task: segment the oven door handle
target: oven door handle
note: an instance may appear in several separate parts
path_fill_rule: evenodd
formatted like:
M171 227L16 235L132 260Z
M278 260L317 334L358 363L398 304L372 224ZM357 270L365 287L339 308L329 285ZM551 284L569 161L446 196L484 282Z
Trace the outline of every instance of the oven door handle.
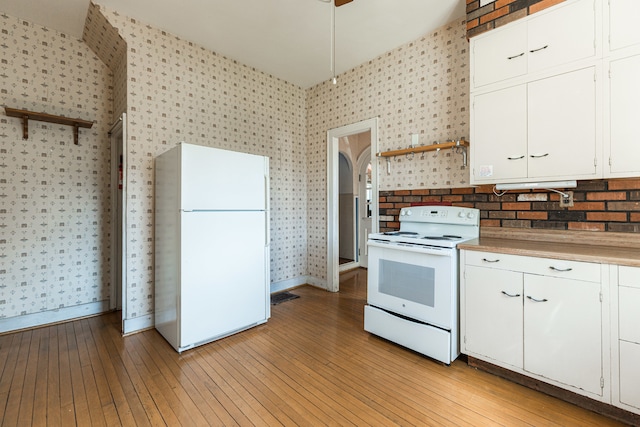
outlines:
M387 242L383 241L369 240L367 245L370 247L376 247L388 249L392 249L410 252L441 256L451 256L452 251L456 249L448 248L444 248L430 247L419 245L395 242Z

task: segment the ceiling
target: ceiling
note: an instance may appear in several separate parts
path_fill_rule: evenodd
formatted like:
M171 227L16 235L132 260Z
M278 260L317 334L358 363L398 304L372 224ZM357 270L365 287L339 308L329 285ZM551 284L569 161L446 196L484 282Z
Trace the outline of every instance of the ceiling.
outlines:
M310 87L331 78L331 4L319 0L93 0L97 4L171 33L242 63L304 88ZM465 15L466 0L356 0L335 10L335 65L337 75L426 34ZM1 0L0 12L17 17L81 38L90 0Z

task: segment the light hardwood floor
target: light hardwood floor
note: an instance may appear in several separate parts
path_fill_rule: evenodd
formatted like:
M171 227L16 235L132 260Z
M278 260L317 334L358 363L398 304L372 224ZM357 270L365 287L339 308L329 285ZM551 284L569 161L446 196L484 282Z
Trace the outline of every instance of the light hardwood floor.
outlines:
M567 403L469 367L460 360L446 366L371 335L363 330L363 308L366 297L366 270L357 270L341 275L340 293L334 294L307 286L293 290L301 297L272 307L272 317L267 324L178 355L154 329L123 338L119 334L119 312L0 337L0 418L2 426L34 426L199 425L313 426L330 425L385 426L400 425L433 426L492 425L515 426L523 425L594 426L619 425L613 421Z

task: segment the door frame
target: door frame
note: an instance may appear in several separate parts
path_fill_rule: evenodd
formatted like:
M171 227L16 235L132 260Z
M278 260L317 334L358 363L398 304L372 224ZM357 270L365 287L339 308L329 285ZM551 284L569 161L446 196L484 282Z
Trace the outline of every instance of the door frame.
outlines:
M111 277L110 310L122 309L122 330L124 334L124 320L126 316L127 288L127 270L126 266L127 254L127 242L126 238L127 230L127 136L126 113L122 113L121 117L114 123L108 133L110 139L111 159L111 222L112 230L111 253ZM122 155L122 192L118 188L118 164L120 155ZM120 209L118 209L118 199L120 199ZM119 248L118 241L118 236L121 243ZM117 228L121 223L120 232Z
M333 292L339 291L339 252L338 241L339 235L338 200L339 194L338 183L339 179L338 168L339 138L370 131L371 135L371 153L378 153L378 116L366 120L337 128L327 131L327 252L327 290ZM377 232L379 227L378 196L378 163L372 160L372 232Z
M372 191L373 189L373 160L371 155L372 151L371 146L363 151L357 160L358 176L359 176L357 200L358 206L357 210L359 217L357 220L357 250L362 252L357 254L358 262L358 266L368 268L368 262L366 262L364 266L362 260L367 258L368 254L367 243L366 245L368 233L373 231L368 230L363 234L361 229L363 226L363 219L366 214L366 178L364 177L366 174L366 168L370 163L372 167ZM372 207L374 201L372 192ZM371 219L372 225L373 227L373 219Z

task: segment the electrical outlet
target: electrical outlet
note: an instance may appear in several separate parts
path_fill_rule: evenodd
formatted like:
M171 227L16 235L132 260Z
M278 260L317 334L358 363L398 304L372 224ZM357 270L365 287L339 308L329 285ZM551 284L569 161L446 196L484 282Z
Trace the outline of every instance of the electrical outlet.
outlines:
M564 193L569 197L565 197L562 195L560 195L560 200L559 204L561 208L571 207L574 206L573 193L573 191L565 191Z

